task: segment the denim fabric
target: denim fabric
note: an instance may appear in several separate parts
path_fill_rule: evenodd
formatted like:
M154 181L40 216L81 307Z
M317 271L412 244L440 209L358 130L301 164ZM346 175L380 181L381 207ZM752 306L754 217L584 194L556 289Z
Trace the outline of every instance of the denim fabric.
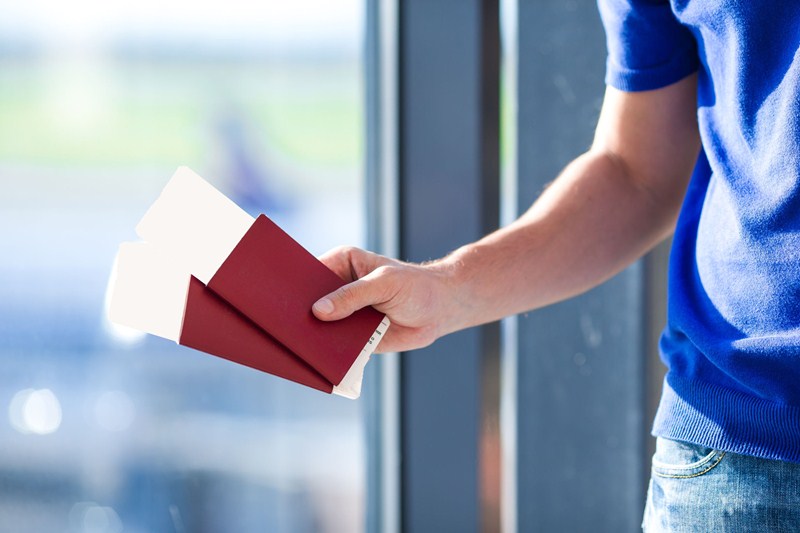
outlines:
M647 533L669 532L688 533L800 532L800 464L765 459L716 450L682 442L658 438L656 452L653 458L652 473L642 528Z

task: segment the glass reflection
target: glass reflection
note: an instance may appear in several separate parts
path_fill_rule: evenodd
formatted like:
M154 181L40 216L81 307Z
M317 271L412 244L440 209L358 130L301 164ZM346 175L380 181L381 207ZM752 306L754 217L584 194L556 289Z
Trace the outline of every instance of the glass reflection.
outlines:
M33 389L25 389L14 395L9 408L9 417L12 427L22 434L32 434L44 435L56 432L61 424L62 417L61 406L58 399L52 391L48 389L37 390Z

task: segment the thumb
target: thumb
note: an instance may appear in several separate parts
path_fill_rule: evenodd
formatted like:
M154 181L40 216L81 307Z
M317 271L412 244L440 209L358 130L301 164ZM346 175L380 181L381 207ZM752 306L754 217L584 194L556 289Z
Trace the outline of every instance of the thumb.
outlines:
M347 317L361 308L381 302L382 290L376 280L369 277L365 277L343 286L315 302L312 308L314 314L318 319L326 321L337 320Z

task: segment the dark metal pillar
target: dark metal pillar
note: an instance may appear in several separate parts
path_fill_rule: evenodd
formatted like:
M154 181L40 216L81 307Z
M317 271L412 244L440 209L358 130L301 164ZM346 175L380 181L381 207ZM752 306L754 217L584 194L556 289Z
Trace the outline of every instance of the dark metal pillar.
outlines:
M645 350L648 300L645 296L645 270L639 262L604 285L580 297L521 317L518 324L517 443L518 500L517 518L519 531L576 531L609 532L637 531L641 520L646 472L645 437L649 423L645 415ZM604 90L605 41L595 3L570 0L520 0L518 12L518 184L520 212L528 207L547 183L555 178L566 163L589 147Z
M400 254L405 260L420 261L437 258L465 243L475 240L497 226L499 198L499 29L497 0L408 0L400 3L400 67L399 90L400 115L399 172L400 196ZM480 474L491 468L494 447L480 439L488 415L482 409L483 393L498 394L483 387L483 369L497 366L499 336L497 324L450 335L428 348L401 355L401 398L402 510L403 530L412 532L475 531L488 527L494 513L480 489L490 483L490 476Z

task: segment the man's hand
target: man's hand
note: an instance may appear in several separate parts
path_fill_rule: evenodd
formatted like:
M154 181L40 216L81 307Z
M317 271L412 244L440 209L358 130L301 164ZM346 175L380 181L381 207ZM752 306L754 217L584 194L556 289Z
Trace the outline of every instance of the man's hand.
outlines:
M379 347L381 351L401 351L428 345L441 335L561 301L600 284L640 257L672 231L700 148L696 114L696 75L692 75L659 90L628 93L608 88L592 148L569 164L527 212L511 224L432 263L420 265L404 263L352 248L340 248L325 255L321 260L349 284L314 304L314 315L323 320L338 320L369 304L387 315L393 324Z
M370 306L387 315L392 323L377 349L378 353L410 350L426 346L445 333L442 320L446 315L448 282L446 269L433 263L425 265L405 263L352 247L339 247L328 252L319 259L344 280L350 283L314 303L313 312L317 318L325 321L342 319L363 307Z

